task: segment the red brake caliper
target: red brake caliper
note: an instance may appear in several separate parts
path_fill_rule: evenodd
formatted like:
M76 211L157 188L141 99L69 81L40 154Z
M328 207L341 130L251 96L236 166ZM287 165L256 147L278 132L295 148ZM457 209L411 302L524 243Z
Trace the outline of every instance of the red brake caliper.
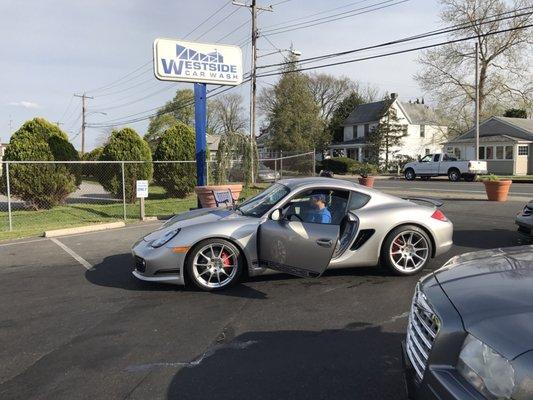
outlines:
M231 263L230 258L230 254L224 251L222 251L221 257L223 261L224 268L230 268Z

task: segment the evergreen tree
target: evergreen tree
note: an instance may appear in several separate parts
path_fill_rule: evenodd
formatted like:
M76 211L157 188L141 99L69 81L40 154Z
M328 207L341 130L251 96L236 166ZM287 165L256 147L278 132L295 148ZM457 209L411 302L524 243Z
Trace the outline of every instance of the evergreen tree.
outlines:
M389 99L385 99L383 108L381 112L381 117L377 126L370 131L367 141L370 147L370 162L379 166L384 161L385 170L388 170L390 160L393 152L392 148L396 147L401 145L403 139L406 135L405 125L402 125L397 115L397 111L393 106L394 100Z
M309 76L297 71L298 67L295 55L291 57L280 79L274 88L273 93L274 97L272 106L268 114L269 128L271 132L271 147L276 150L291 151L307 151L314 148L321 149L327 146L329 142L328 138L323 134L323 124L319 114L320 110L309 87Z

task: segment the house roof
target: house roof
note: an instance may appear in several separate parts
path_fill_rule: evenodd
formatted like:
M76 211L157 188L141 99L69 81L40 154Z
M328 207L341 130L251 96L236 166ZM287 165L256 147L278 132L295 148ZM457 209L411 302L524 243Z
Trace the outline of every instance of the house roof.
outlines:
M514 142L518 142L520 139L507 135L493 135L489 136L480 136L480 142L484 143L505 142L513 141ZM456 138L458 139L451 140L445 143L467 143L472 142L472 138Z
M344 125L351 125L367 123L379 121L388 108L394 103L389 100L383 100L376 102L363 104L355 108L344 122ZM419 103L401 102L396 99L396 102L410 123L412 124L425 125L442 125L441 120L433 109L426 105Z
M411 124L420 125L442 125L441 119L434 110L425 104L409 102L398 102L401 109L403 110L406 117L410 122Z
M492 136L505 136L521 140L533 141L533 119L525 119L494 116L484 120L480 124L480 137ZM468 141L474 139L475 135L475 126L449 142Z
M373 122L378 121L386 110L385 108L388 102L390 101L386 100L376 102L368 103L357 106L344 121L344 125L350 125Z

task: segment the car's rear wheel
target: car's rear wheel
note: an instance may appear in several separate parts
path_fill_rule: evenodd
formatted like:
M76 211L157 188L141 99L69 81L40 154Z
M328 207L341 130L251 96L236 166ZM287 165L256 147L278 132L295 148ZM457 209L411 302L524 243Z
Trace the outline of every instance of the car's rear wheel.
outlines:
M419 227L412 225L406 225L395 228L387 237L382 245L380 261L385 266L393 273L397 275L411 275L420 271L429 261L431 254L431 242L427 234Z
M448 177L450 181L455 182L459 181L461 177L460 171L458 169L454 168L453 168L448 171Z
M404 175L406 180L414 180L416 177L416 175L413 169L412 168L408 168L405 172Z
M243 268L244 260L243 255L237 247L227 240L215 238L217 239L207 239L197 244L193 249L187 259L187 272L190 279L197 287L205 291L221 290L234 284L239 278Z
M477 174L465 174L464 176L464 180L467 182L471 182L475 181L477 176L475 175Z

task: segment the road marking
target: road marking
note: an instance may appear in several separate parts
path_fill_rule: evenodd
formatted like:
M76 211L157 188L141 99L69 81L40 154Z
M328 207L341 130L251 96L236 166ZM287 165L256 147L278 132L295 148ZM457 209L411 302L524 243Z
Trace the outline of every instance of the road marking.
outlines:
M13 246L11 245L25 244L37 242L48 240L49 239L44 238L38 239L22 241L8 243L0 244L0 247Z
M58 240L59 239L53 238L49 239L60 247L77 261L85 268L88 270L92 270L92 265L63 243Z

